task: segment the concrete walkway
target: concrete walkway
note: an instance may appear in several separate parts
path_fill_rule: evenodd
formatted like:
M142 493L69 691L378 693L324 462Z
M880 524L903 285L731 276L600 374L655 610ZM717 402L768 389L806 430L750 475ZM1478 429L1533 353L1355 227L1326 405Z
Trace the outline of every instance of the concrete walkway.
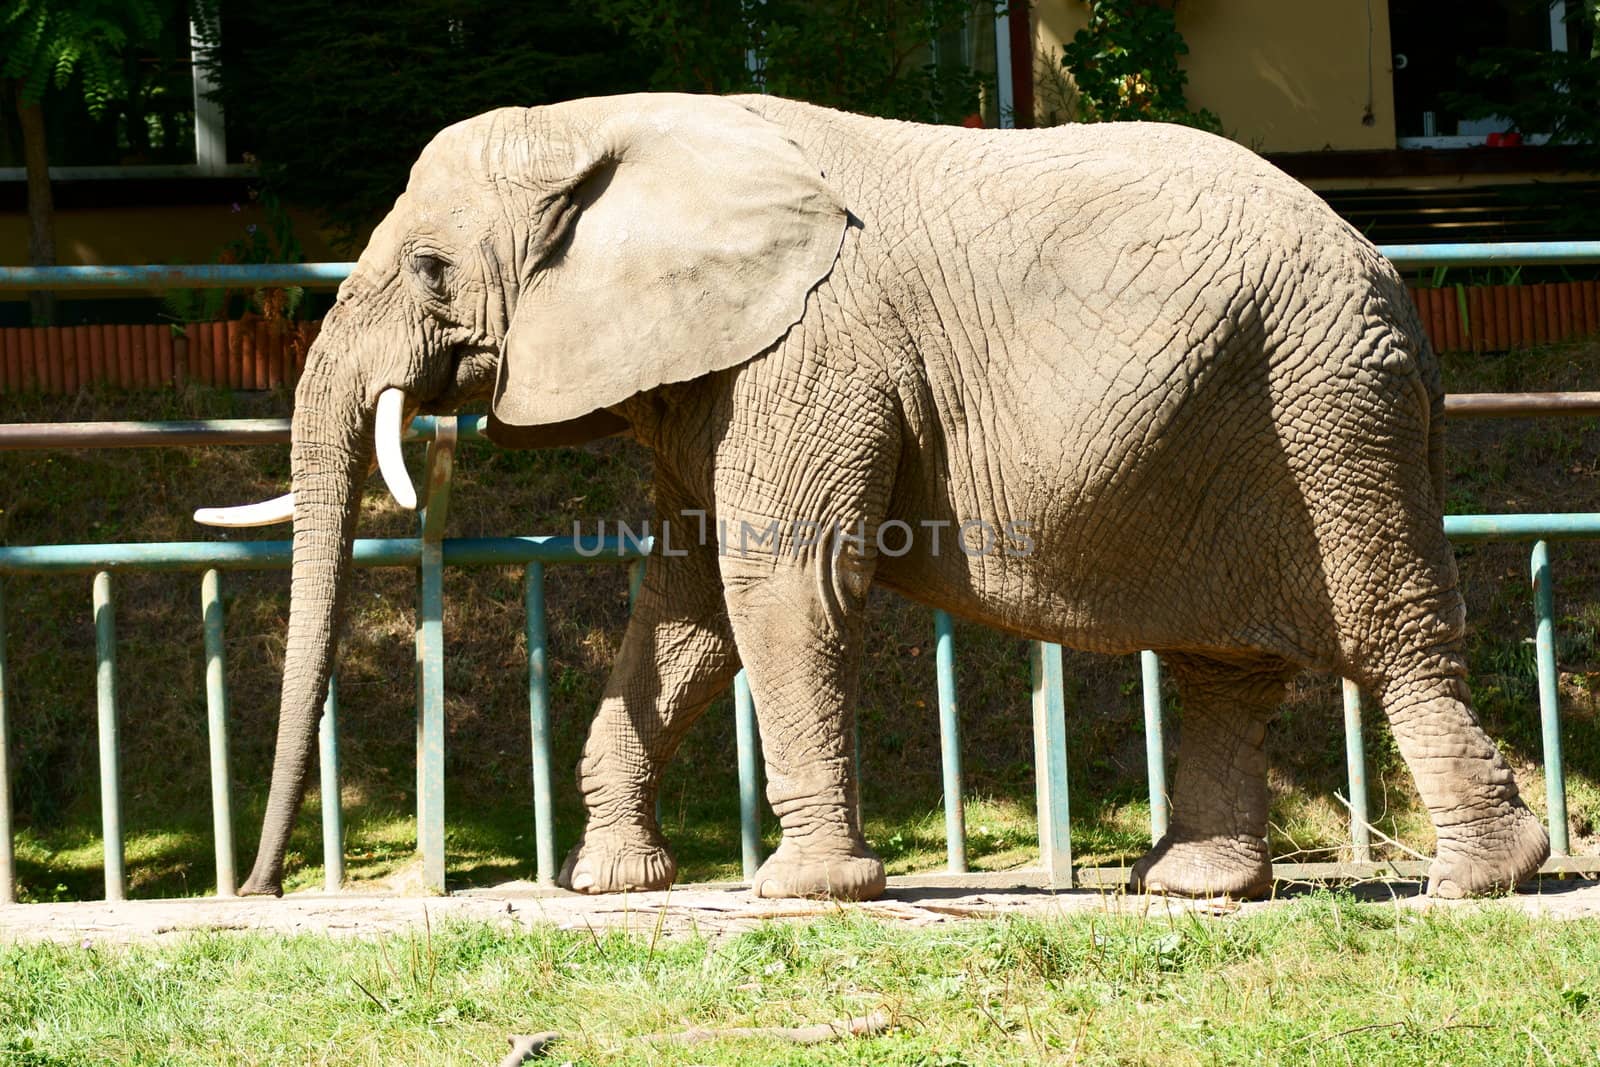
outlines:
M244 931L286 934L320 932L352 937L423 928L449 921L485 921L518 928L550 923L561 929L623 929L649 936L724 936L768 921L812 919L841 911L918 926L1011 915L1048 916L1079 912L1143 915L1194 912L1215 915L1245 914L1277 906L1273 900L1251 902L1205 901L1095 889L1051 890L1039 870L961 875L922 875L893 878L883 899L860 904L756 899L740 884L689 885L662 892L589 897L521 882L435 897L351 893L295 893L283 898L142 900L119 903L79 902L0 906L0 943L47 940L69 943L115 943L161 939L198 931ZM1547 879L1499 902L1553 919L1600 917L1600 881ZM1353 887L1358 896L1408 909L1480 907L1483 902L1437 901L1421 896L1416 882L1370 882ZM1304 893L1304 887L1285 886L1279 900Z

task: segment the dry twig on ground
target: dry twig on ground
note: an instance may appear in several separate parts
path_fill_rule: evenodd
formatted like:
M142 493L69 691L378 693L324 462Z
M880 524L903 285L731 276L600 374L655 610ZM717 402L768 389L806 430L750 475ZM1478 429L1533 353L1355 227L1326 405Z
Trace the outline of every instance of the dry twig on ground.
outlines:
M884 1032L890 1025L889 1015L880 1011L864 1016L824 1023L793 1027L739 1027L716 1029L694 1027L678 1032L642 1035L633 1040L678 1045L691 1045L731 1039L771 1040L800 1045L813 1045L843 1038L872 1036ZM536 1034L508 1036L511 1050L500 1062L499 1067L514 1067L543 1055L547 1047L560 1038L554 1031Z

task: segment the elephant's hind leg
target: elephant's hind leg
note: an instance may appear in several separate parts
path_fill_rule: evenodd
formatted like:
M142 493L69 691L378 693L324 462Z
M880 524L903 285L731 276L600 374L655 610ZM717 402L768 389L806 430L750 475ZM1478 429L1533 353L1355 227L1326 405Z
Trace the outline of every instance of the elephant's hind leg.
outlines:
M1428 893L1444 897L1472 896L1508 890L1532 875L1549 855L1549 839L1544 827L1519 797L1510 768L1478 724L1469 704L1466 683L1457 673L1416 672L1385 687L1381 701L1401 753L1406 760L1436 829L1437 846L1429 872Z
M1377 696L1433 823L1437 841L1427 889L1431 895L1458 897L1506 891L1532 875L1549 855L1548 834L1521 799L1512 772L1494 743L1483 731L1472 710L1460 642L1464 614L1459 593L1451 587L1402 603L1392 620L1407 641L1372 648L1355 672L1360 682Z
M722 596L714 548L694 544L685 553L653 556L581 759L577 780L589 814L582 837L567 858L557 881L563 886L588 893L664 889L674 881L677 867L657 824L655 802L663 768L712 699L729 686L740 665Z
M1372 506L1349 509L1348 515L1365 517L1361 525L1337 532L1338 542L1356 548L1336 572L1345 575L1346 587L1335 597L1345 673L1379 700L1433 823L1438 841L1429 877L1429 893L1453 897L1507 890L1536 871L1550 851L1545 830L1520 799L1512 772L1472 711L1461 646L1465 630L1465 608L1451 551L1437 509L1439 494L1416 464L1396 463L1371 482L1381 494Z
M1267 838L1268 790L1264 738L1295 668L1277 657L1242 662L1170 653L1163 657L1176 679L1183 704L1177 765L1171 797L1170 830L1132 870L1136 888L1196 896L1255 896L1270 888L1272 877Z

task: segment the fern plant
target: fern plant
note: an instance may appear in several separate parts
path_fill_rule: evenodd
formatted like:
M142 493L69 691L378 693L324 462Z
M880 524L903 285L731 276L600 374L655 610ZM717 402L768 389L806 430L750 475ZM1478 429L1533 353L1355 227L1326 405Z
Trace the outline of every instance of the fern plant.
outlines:
M38 102L50 84L64 88L75 74L81 74L84 105L95 116L128 90L122 57L124 49L157 39L173 5L161 0L10 0L9 10L0 15L0 75L14 82L24 100Z

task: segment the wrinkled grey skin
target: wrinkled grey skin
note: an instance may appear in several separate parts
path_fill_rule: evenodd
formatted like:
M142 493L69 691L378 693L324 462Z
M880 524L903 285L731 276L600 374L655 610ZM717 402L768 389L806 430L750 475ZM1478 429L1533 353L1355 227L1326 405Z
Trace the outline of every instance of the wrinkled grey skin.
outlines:
M439 134L360 260L314 346L295 399L293 601L276 763L260 850L246 892L276 892L328 677L379 391L399 385L422 411L491 399L498 439L528 446L623 430L653 450L661 517L696 508L734 528L800 520L873 530L895 518L922 532L901 556L842 541L800 546L787 525L775 551L724 554L674 536L679 555L653 557L578 772L589 820L560 880L587 892L666 887L676 870L652 811L662 768L694 721L743 663L756 697L771 802L784 836L754 880L757 894L867 898L883 890L885 869L857 832L849 750L867 586L875 581L925 604L1023 635L1107 653L1157 649L1175 674L1185 707L1168 834L1134 869L1143 886L1193 894L1259 892L1269 881L1264 733L1291 675L1307 666L1354 678L1379 699L1438 831L1430 890L1447 896L1491 892L1526 878L1548 854L1547 838L1471 710L1461 651L1463 603L1442 525L1442 398L1437 364L1399 279L1372 247L1299 185L1234 144L1180 127L1119 123L1027 132L936 128L861 118L776 99L656 97L587 101L479 116ZM1027 523L1032 553L975 555L932 544L925 522ZM765 234L701 273L651 262L749 227ZM789 183L753 211L741 200L760 174Z

